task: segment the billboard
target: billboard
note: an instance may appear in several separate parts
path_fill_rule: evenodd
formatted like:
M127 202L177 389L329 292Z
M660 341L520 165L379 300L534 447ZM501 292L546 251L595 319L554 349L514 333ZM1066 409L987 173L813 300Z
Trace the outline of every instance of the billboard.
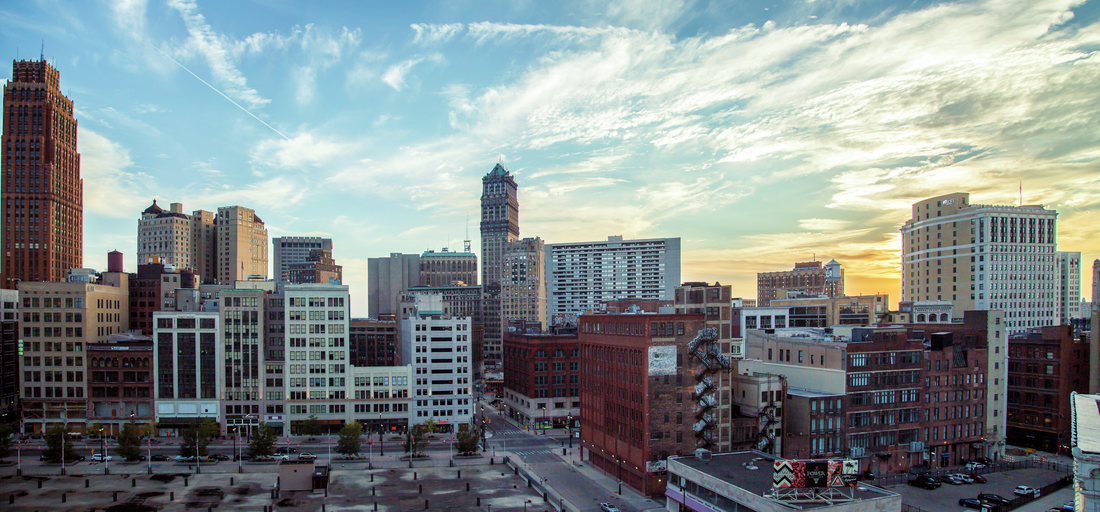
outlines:
M784 460L777 460L773 462L773 488L815 488L851 486L855 484L858 474L858 461L851 459L811 460L806 461Z

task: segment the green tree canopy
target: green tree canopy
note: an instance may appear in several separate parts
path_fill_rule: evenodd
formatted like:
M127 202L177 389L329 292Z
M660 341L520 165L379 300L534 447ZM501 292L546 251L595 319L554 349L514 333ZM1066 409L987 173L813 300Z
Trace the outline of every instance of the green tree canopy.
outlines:
M423 423L414 425L407 430L404 446L405 453L411 454L413 457L421 456L426 445L426 435L429 428Z
M132 424L124 424L121 432L118 438L118 445L115 451L118 455L128 461L138 460L141 455L141 437L140 432L141 428Z
M208 455L207 448L212 436L218 434L218 424L213 420L208 418L201 423L183 431L180 448L180 455L184 457L204 457Z
M76 460L79 456L73 451L71 440L69 437L67 428L61 425L56 425L48 430L46 436L46 449L42 452L48 461L60 461L62 456L63 451L66 461Z
M345 424L339 433L338 443L336 449L337 452L347 457L356 457L360 454L361 441L360 437L363 431L362 425L357 422L353 421Z
M480 437L481 433L479 427L474 424L470 424L465 428L461 428L457 434L454 446L460 455L471 455L476 454L479 450Z
M315 414L310 414L307 419L301 422L299 428L300 434L310 436L316 436L321 434L322 430L321 424Z
M13 438L14 431L10 426L4 425L0 427L0 462L11 454L11 447L14 441L14 436Z
M274 452L274 447L276 440L274 432L266 426L266 423L261 423L252 433L248 449L248 454L254 458L270 457Z

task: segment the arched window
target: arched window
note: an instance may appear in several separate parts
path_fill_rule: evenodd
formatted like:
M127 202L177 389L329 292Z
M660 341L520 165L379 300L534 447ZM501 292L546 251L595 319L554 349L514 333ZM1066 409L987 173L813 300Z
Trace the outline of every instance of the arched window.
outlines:
M917 317L917 322L925 322L925 315L923 314L919 314Z
M950 319L948 314L946 313L944 313L940 315L940 320L943 322L948 322Z

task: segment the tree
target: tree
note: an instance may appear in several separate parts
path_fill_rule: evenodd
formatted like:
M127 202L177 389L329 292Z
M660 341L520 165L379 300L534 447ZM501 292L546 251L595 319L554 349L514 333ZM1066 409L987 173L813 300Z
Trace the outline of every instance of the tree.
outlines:
M62 456L63 451L67 462L77 459L78 455L74 453L72 446L71 440L68 435L67 427L60 425L56 425L46 433L46 448L43 452L43 456L49 461L60 461Z
M9 426L5 425L0 427L0 461L9 456L11 452L11 447L13 443L13 438L14 430Z
M261 423L258 428L253 431L248 450L248 454L254 458L259 458L270 457L274 452L274 446L276 438L272 430L267 427L265 423Z
M218 432L218 425L213 420L208 418L204 422L184 431L181 437L180 455L186 458L193 457L205 457L207 454L207 447L212 436Z
M141 444L140 427L130 424L124 424L121 432L118 437L118 447L114 450L119 456L128 461L138 460L142 453Z
M315 414L310 414L307 419L301 422L299 429L300 434L310 436L316 436L321 434L322 429L319 421Z
M338 442L336 449L337 452L349 458L356 457L360 454L361 441L360 437L362 434L363 429L360 423L354 421L346 424L340 431Z
M424 434L434 434L440 431L439 427L437 423L434 419L429 418L423 424Z
M406 433L406 439L404 445L405 453L408 453L414 457L418 457L422 455L426 444L426 439L427 428L425 424L416 424L409 428Z
M455 449L462 455L473 455L478 452L480 441L480 429L475 424L463 425L467 428L461 428L457 434L457 440L454 444Z

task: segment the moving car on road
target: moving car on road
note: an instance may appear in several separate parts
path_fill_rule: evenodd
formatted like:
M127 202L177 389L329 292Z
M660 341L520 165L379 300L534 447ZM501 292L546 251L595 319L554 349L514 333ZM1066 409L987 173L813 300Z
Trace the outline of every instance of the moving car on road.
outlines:
M298 455L298 459L304 461L309 461L316 460L317 456L307 452L304 452Z
M106 461L108 462L112 460L112 456L108 455L104 456L105 455L101 454L96 453L98 454L93 454L92 457L93 462L102 462Z
M151 456L151 461L168 461L168 457L166 455L162 454L155 454Z
M209 456L211 457L209 458L220 461L229 461L230 457L226 455L222 454L213 454Z

